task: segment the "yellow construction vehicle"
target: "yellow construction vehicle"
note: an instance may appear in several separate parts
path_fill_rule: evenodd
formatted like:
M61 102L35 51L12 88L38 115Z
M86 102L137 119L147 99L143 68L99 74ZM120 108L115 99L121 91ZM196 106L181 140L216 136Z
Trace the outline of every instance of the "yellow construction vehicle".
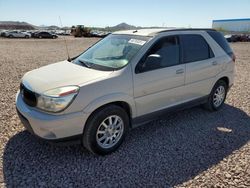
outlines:
M83 25L78 25L76 26L72 26L71 29L71 35L73 35L75 37L91 37L91 33L90 32L91 30Z

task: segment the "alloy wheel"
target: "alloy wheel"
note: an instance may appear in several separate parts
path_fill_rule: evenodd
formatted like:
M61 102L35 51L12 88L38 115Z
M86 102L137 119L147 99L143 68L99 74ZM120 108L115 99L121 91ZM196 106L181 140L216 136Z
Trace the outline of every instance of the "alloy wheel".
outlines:
M105 119L102 122L99 126L96 133L96 140L99 146L106 149L113 147L114 145L118 143L122 136L124 131L124 123L122 119L122 118L117 115L113 115L109 116Z
M226 95L225 88L222 86L220 86L215 90L213 98L213 103L215 107L219 107L223 102L225 98L225 93Z

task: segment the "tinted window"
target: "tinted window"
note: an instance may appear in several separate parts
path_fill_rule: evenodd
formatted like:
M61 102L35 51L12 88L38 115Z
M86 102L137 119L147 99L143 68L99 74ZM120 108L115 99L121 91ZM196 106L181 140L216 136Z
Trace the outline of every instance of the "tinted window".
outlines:
M179 42L178 37L174 36L170 36L172 37L166 37L162 39L161 39L153 45L149 51L146 54L141 63L140 63L142 67L141 68L142 72L148 71L161 68L177 65L179 64L179 51L180 53L179 46ZM150 56L156 56L155 60L148 62L149 58L148 57Z
M207 32L223 49L226 53L230 55L230 54L234 53L233 52L224 36L220 33L216 31L207 31Z
M212 57L214 57L214 55L211 49L203 37L199 35L181 35L180 37L182 45L182 61L185 63L199 61L208 59Z

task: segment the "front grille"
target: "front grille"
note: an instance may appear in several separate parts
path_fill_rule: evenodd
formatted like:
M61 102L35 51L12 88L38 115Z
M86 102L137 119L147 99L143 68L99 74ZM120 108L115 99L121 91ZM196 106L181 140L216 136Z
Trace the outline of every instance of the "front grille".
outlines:
M20 86L20 91L24 102L28 105L32 107L36 106L37 102L37 100L36 93L33 92L28 89L22 84Z

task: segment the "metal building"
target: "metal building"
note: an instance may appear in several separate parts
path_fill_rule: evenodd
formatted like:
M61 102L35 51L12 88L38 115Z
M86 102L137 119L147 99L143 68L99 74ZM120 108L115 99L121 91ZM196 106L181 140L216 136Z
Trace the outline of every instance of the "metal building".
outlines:
M233 19L217 20L213 20L212 28L222 30L228 31L245 32L250 32L250 18L246 18L242 19Z

